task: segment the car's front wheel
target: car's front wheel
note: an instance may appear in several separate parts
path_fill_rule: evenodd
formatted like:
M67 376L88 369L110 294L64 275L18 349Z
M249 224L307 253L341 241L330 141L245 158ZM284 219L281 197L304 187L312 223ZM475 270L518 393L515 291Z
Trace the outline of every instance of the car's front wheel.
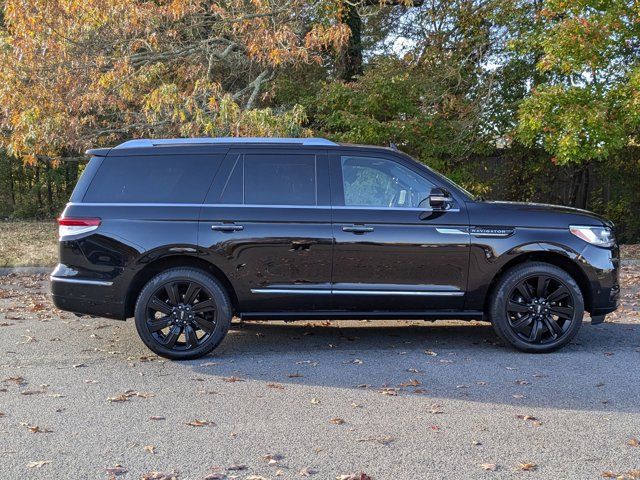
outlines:
M172 359L193 359L206 355L219 345L228 332L232 317L229 299L224 289L217 280L204 272L190 268L172 268L153 277L142 290L138 298L135 309L135 321L138 334L147 347L160 356Z
M540 262L528 262L516 266L505 273L497 283L490 302L489 313L494 330L505 341L521 351L540 353L554 351L568 344L577 333L581 325L584 311L584 301L580 288L572 277L565 271L553 265Z

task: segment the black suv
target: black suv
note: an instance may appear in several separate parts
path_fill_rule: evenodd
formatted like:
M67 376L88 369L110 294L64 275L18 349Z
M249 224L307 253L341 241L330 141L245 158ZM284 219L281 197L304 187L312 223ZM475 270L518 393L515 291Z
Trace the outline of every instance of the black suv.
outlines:
M498 336L515 347L526 352L548 352L567 344L577 333L586 309L594 325L617 308L619 293L619 251L611 223L587 211L548 205L485 201L475 198L453 182L395 149L334 143L324 139L198 138L128 141L114 148L87 151L91 158L60 220L60 263L50 276L54 305L73 312L120 319L134 316L141 340L157 354L174 359L192 359L211 352L225 337L234 315L244 319L483 319L491 321Z

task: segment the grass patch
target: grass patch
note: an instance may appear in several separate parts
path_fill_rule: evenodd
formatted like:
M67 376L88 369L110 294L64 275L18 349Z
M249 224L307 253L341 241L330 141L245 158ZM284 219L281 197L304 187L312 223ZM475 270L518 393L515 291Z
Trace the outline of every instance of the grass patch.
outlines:
M58 262L57 224L53 221L0 221L0 267L37 266L55 266Z
M57 224L53 221L0 221L0 267L37 266L49 267L58 264ZM640 244L621 245L621 259L640 259Z

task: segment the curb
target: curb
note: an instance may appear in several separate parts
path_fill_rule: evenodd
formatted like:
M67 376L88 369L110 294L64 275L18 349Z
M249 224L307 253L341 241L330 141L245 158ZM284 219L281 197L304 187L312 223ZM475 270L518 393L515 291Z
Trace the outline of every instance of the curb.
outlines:
M38 274L50 274L53 270L54 267L46 267L28 266L23 267L0 267L0 276L6 276L12 274L27 274L31 275Z

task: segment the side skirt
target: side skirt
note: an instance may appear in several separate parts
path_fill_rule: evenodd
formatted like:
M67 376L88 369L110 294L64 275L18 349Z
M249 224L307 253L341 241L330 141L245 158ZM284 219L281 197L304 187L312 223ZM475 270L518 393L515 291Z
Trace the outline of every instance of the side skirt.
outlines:
M372 312L346 311L301 311L299 312L242 312L237 315L243 320L282 320L286 321L307 320L350 320L373 319L406 320L414 319L423 320L483 320L483 311L401 311L397 312L379 311Z

